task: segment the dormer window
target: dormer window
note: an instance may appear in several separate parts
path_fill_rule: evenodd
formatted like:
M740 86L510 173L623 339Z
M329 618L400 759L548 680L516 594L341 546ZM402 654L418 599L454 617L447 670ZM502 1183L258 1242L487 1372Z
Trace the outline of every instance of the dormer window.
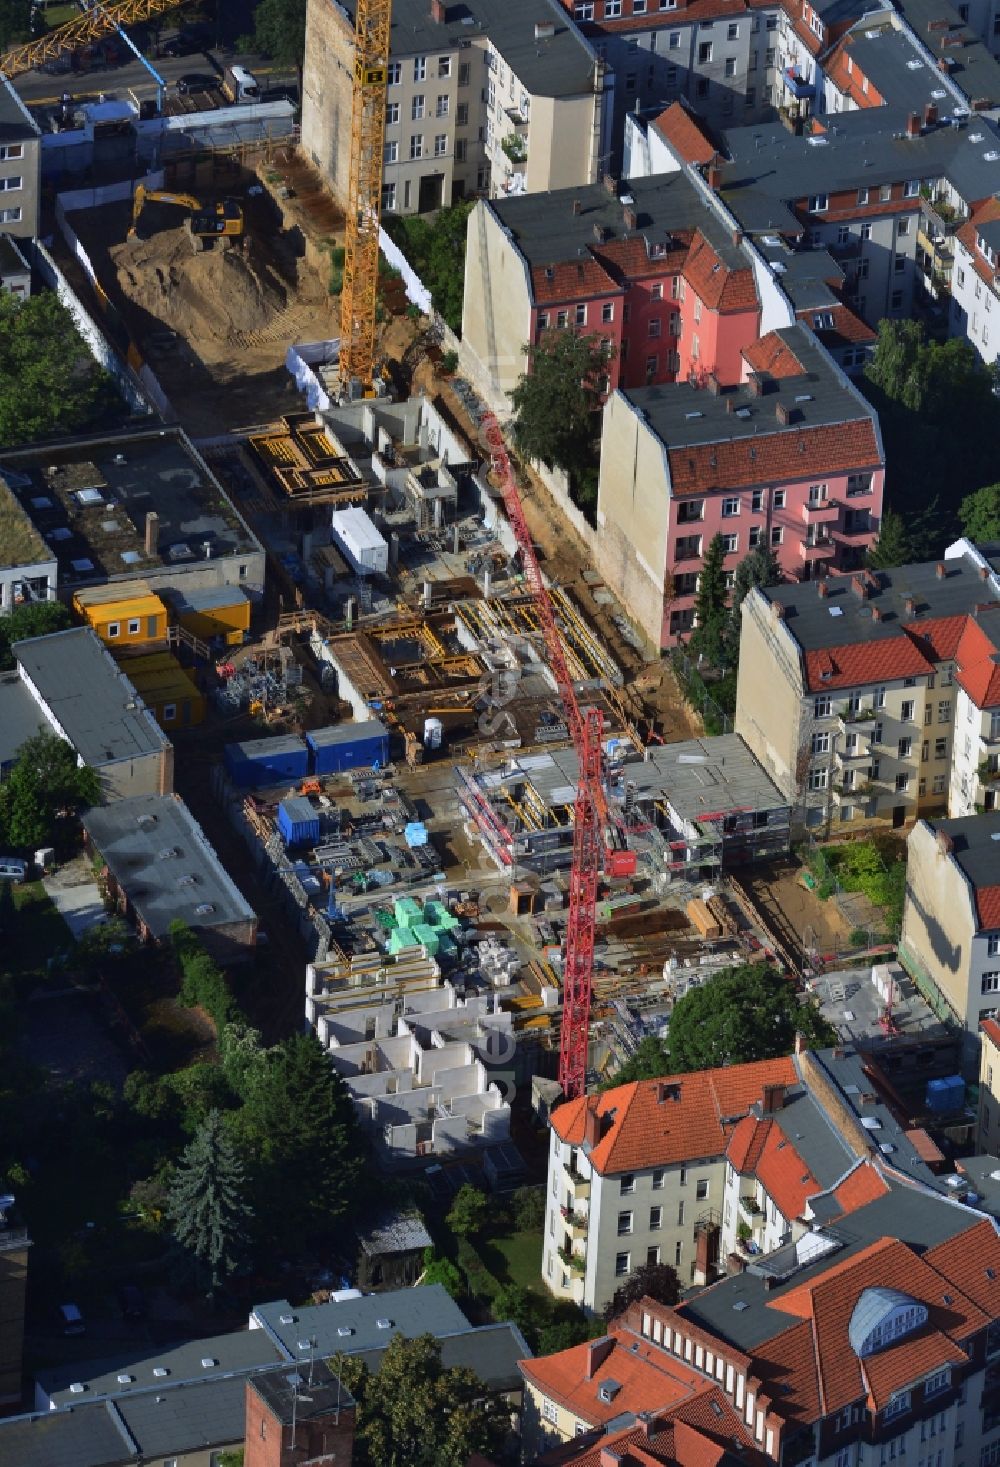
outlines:
M891 1397L883 1412L883 1420L889 1421L907 1412L910 1408L910 1392L906 1390L898 1393Z
M991 266L995 266L996 262L996 253L989 245L982 236L977 235L976 241L978 250L987 260Z
M852 1313L848 1330L851 1347L858 1358L863 1359L887 1348L926 1324L928 1317L927 1306L909 1296L892 1288L866 1288L861 1294Z

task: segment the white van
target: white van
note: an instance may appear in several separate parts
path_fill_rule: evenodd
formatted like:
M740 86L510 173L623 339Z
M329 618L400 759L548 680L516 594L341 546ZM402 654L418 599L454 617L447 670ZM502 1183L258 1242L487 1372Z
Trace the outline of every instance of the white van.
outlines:
M229 101L236 103L259 101L260 93L258 84L252 73L242 65L234 65L226 68L223 83L223 91Z
M0 880L8 880L20 885L25 881L27 873L27 867L24 861L12 856L0 855Z

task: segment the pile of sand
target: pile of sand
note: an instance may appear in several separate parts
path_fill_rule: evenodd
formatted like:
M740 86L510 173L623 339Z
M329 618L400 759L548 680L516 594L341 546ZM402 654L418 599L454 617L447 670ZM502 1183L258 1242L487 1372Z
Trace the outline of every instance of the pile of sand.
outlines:
M247 237L242 248L222 248L217 240L203 252L196 253L184 227L158 231L148 239L131 238L109 250L122 292L128 300L194 343L209 337L221 343L236 343L244 333L264 331L292 305L304 301L297 281L288 282L274 262L253 238Z

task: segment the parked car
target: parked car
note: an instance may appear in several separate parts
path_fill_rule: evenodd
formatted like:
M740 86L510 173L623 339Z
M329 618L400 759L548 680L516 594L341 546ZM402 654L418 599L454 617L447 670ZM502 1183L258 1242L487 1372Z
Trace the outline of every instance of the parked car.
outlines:
M86 1324L80 1309L73 1302L58 1306L57 1315L62 1327L62 1333L66 1336L74 1336L86 1334Z
M216 75L208 73L185 73L178 78L175 85L178 93L183 95L200 92L218 92L221 88L221 82Z
M181 28L176 35L163 44L161 50L164 55L177 57L184 56L207 50L211 43L212 38L208 27L191 26Z
M27 873L27 866L24 861L13 856L0 855L0 880L8 880L20 885L25 881Z
M138 1321L145 1318L147 1311L146 1299L141 1288L133 1284L126 1284L119 1290L119 1303L123 1319L130 1321Z

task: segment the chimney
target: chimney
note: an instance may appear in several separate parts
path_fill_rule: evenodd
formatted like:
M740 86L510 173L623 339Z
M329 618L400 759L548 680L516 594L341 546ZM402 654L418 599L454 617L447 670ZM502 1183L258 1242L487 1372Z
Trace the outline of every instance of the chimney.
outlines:
M613 1351L615 1342L610 1336L604 1336L590 1342L588 1346L585 1376L586 1380L592 1380L605 1361Z
M632 205L626 205L623 209L623 218L626 231L635 231L637 224L637 215L635 209Z
M828 588L825 579L821 578L817 578L816 584L817 586L817 593L820 598L826 598L828 595Z
M751 371L748 375L745 385L747 391L751 396L758 397L763 396L763 380L760 374Z
M147 557L153 557L157 554L158 542L158 516L156 512L151 511L146 514L145 523L144 550Z
M616 198L618 194L618 182L614 175L605 173L602 177L602 184L605 191Z
M599 243L604 243L608 237L608 231L606 227L598 223L593 226L593 233L595 240Z
M581 201L578 199L573 199L571 207L572 213L575 216L579 216L581 212Z
M872 620L877 623L882 620L882 612L877 606L873 605L871 608Z
M800 1031L796 1031L795 1035L793 1052L795 1056L799 1056L808 1050L808 1045L804 1034Z
M721 385L717 377L713 371L707 375L705 384L708 391L714 397L718 397L721 392Z
M936 835L936 841L939 851L944 855L951 855L954 848L954 843L952 837L947 833L943 831L938 831Z
M774 620L779 621L783 620L785 616L785 609L783 605L774 600L771 604L771 615Z
M712 192L717 192L721 189L722 170L718 163L714 159L707 165L705 177L707 185Z
M938 18L928 22L927 28L929 32L947 31L951 25L947 18Z
M920 114L916 112L911 112L908 116L906 126L906 135L911 138L920 137L921 129L921 123Z
M785 1101L786 1088L782 1083L764 1084L762 1095L762 1110L764 1115L774 1115L783 1108Z
M851 579L851 591L861 599L866 600L870 595L870 588L864 577L860 575L854 575Z
M907 596L904 600L904 609L907 615L915 615L916 605L915 599L911 596Z
M444 24L446 19L446 7L443 0L430 0L430 17L431 21L437 24Z
M733 413L735 409L735 399L732 395L726 397L726 409L727 413Z
M924 127L929 129L935 126L938 120L938 112L937 105L933 102L929 102L925 104L923 117Z
M981 566L979 569L979 578L983 581L988 580L990 572L989 566Z
M944 562L937 562L935 569L935 574L937 579L944 579L946 575L946 567Z
M779 400L775 406L775 415L778 422L783 425L788 425L791 421L791 409L784 403Z
M600 1138L600 1121L597 1111L596 1104L592 1104L588 1101L585 1110L583 1144L585 1148L592 1149L597 1143Z
M737 248L741 245L743 238L743 231L737 228L732 231L732 245Z
M554 22L546 21L536 21L534 27L534 37L536 41L554 38L555 33L555 26Z
M620 1452L615 1448L607 1446L601 1446L599 1456L599 1467L622 1467L626 1459L624 1453Z

